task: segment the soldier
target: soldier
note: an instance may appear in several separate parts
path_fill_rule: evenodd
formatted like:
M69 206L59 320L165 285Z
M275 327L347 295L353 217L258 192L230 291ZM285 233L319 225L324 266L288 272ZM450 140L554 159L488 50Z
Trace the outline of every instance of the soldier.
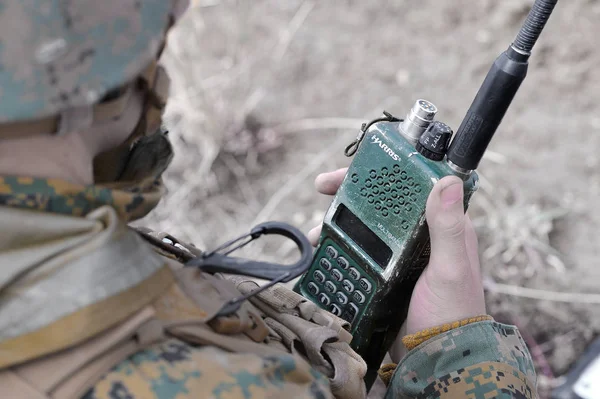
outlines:
M366 394L363 379L367 366L350 348L346 323L279 285L244 302L234 312L221 312L230 301L257 287L250 279L208 274L193 268L182 268L181 263L198 256L199 250L162 234L135 231L126 224L145 215L157 204L163 191L160 176L172 157L171 146L159 126L169 84L165 71L157 64L169 30L186 7L185 1L169 0L45 1L41 0L5 0L0 3L0 385L4 397L17 398L245 398L279 397L308 398L363 398ZM516 328L495 323L485 312L474 231L462 211L462 186L457 179L445 178L436 185L426 206L432 241L431 261L414 291L402 344L410 351L400 360L400 349L392 352L398 364L382 367L381 376L389 384L388 397L458 398L467 397L535 397L535 375L529 354ZM339 187L345 169L318 177L317 190L330 195Z

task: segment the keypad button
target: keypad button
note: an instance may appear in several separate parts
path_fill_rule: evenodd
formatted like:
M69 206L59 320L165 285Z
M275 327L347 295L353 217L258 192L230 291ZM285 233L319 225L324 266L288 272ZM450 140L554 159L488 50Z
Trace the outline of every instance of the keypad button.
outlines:
M352 267L353 268L350 268L348 273L350 277L354 280L359 280L360 276L360 274L358 270L356 268Z
M354 304L350 303L343 311L341 317L350 323L352 323L358 313L358 307Z
M345 291L349 292L347 293L352 293L354 290L354 286L349 280L345 279L344 279L342 283L342 285Z
M341 308L338 305L334 304L332 306L331 304L330 311L331 313L337 316L341 316L342 312Z
M342 273L337 269L333 269L331 272L331 274L334 280L335 280L338 282L342 281L343 277Z
M330 298L326 295L327 294L321 293L318 298L319 302L327 307L331 302Z
M321 271L317 270L315 272L314 270L313 276L315 280L318 283L322 284L325 280L325 275Z
M338 256L338 252L334 247L330 245L331 246L327 246L325 252L328 256L334 259L336 259Z
M326 270L329 271L332 269L332 265L330 261L324 258L321 258L319 262L321 267L322 267Z
M355 304L351 303L350 303L348 307L348 309L352 316L352 318L356 317L359 311L358 307Z
M350 323L354 322L353 321L353 318L349 311L344 310L342 313L342 315L340 317Z
M335 295L337 302L338 302L343 305L347 304L348 302L348 298L343 292L339 291L335 294Z
M334 293L338 290L337 289L335 285L332 281L327 281L325 284L325 288L328 292L333 294Z
M348 269L349 265L349 262L342 256L341 256L336 259L337 264L343 269L345 270Z
M371 284L367 279L363 278L359 280L359 285L362 290L367 293L370 293L372 289L372 285Z
M354 292L352 295L353 300L359 304L360 304L364 303L366 299L364 294L361 293L363 292L358 291L354 291Z
M317 285L313 282L309 282L307 287L310 294L314 295L315 296L319 293L319 289Z

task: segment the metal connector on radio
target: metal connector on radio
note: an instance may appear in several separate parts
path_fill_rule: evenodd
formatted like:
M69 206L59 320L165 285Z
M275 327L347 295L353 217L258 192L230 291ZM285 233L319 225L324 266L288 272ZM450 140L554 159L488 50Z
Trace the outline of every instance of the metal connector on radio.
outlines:
M418 99L408 114L405 120L400 124L399 129L402 134L414 145L417 143L420 137L425 131L433 120L437 112L437 107L432 103L422 99Z

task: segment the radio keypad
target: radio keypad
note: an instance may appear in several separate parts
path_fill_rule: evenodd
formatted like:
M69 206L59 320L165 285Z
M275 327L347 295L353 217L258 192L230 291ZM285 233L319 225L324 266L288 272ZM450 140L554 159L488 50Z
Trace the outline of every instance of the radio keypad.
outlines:
M372 291L372 284L359 266L352 262L352 259L332 245L327 245L322 252L316 269L312 275L312 280L307 285L307 291L325 309L351 323L358 315L362 308L370 299Z
M333 269L331 272L331 274L334 280L338 282L340 282L342 281L343 277L342 273L337 269Z
M338 302L343 305L347 304L348 302L348 298L343 292L339 291L338 291L335 296L337 301Z
M337 263L342 269L347 270L349 266L349 262L343 257L341 256L336 259Z
M325 294L323 293L321 294L320 294L318 298L319 302L326 306L330 304L331 302L330 298Z
M325 251L327 256L332 257L330 258L336 259L338 256L338 252L333 246L329 245L330 246L327 246Z
M371 293L372 287L371 283L366 279L365 278L361 278L359 282L359 285L361 289L367 293Z
M308 285L308 290L311 294L315 296L319 293L319 289L317 285L313 282L309 282Z
M342 311L340 307L337 305L335 304L331 305L331 306L329 311L333 314L339 317L340 316L342 315Z
M341 317L347 321L351 323L352 323L354 319L357 315L359 311L358 307L355 304L351 303L342 311L342 313Z
M318 270L316 270L313 274L313 276L316 282L320 284L323 284L325 281L325 277L324 273Z
M342 286L346 292L351 293L354 291L354 286L349 280L345 279L342 283Z
M328 292L333 294L334 293L338 290L337 289L335 285L332 281L326 281L325 284L325 288Z
M326 270L329 271L332 269L332 265L330 261L324 258L321 258L319 262L321 267L322 267Z
M354 291L352 295L353 300L357 303L360 304L364 303L366 299L364 294L359 291Z

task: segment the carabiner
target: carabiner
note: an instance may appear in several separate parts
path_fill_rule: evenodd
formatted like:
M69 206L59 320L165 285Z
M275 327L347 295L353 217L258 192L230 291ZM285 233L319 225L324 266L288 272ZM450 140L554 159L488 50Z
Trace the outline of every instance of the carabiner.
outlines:
M250 293L239 297L232 300L221 309L218 315L226 315L236 311L244 300L280 282L289 282L309 269L312 259L312 247L306 236L296 228L288 224L280 222L266 222L256 226L249 233L227 242L216 249L186 262L185 267L197 267L201 270L208 273L222 273L244 275L271 281ZM300 251L301 257L297 262L289 266L272 263L232 257L229 254L263 235L272 235L272 234L286 237L294 241Z

